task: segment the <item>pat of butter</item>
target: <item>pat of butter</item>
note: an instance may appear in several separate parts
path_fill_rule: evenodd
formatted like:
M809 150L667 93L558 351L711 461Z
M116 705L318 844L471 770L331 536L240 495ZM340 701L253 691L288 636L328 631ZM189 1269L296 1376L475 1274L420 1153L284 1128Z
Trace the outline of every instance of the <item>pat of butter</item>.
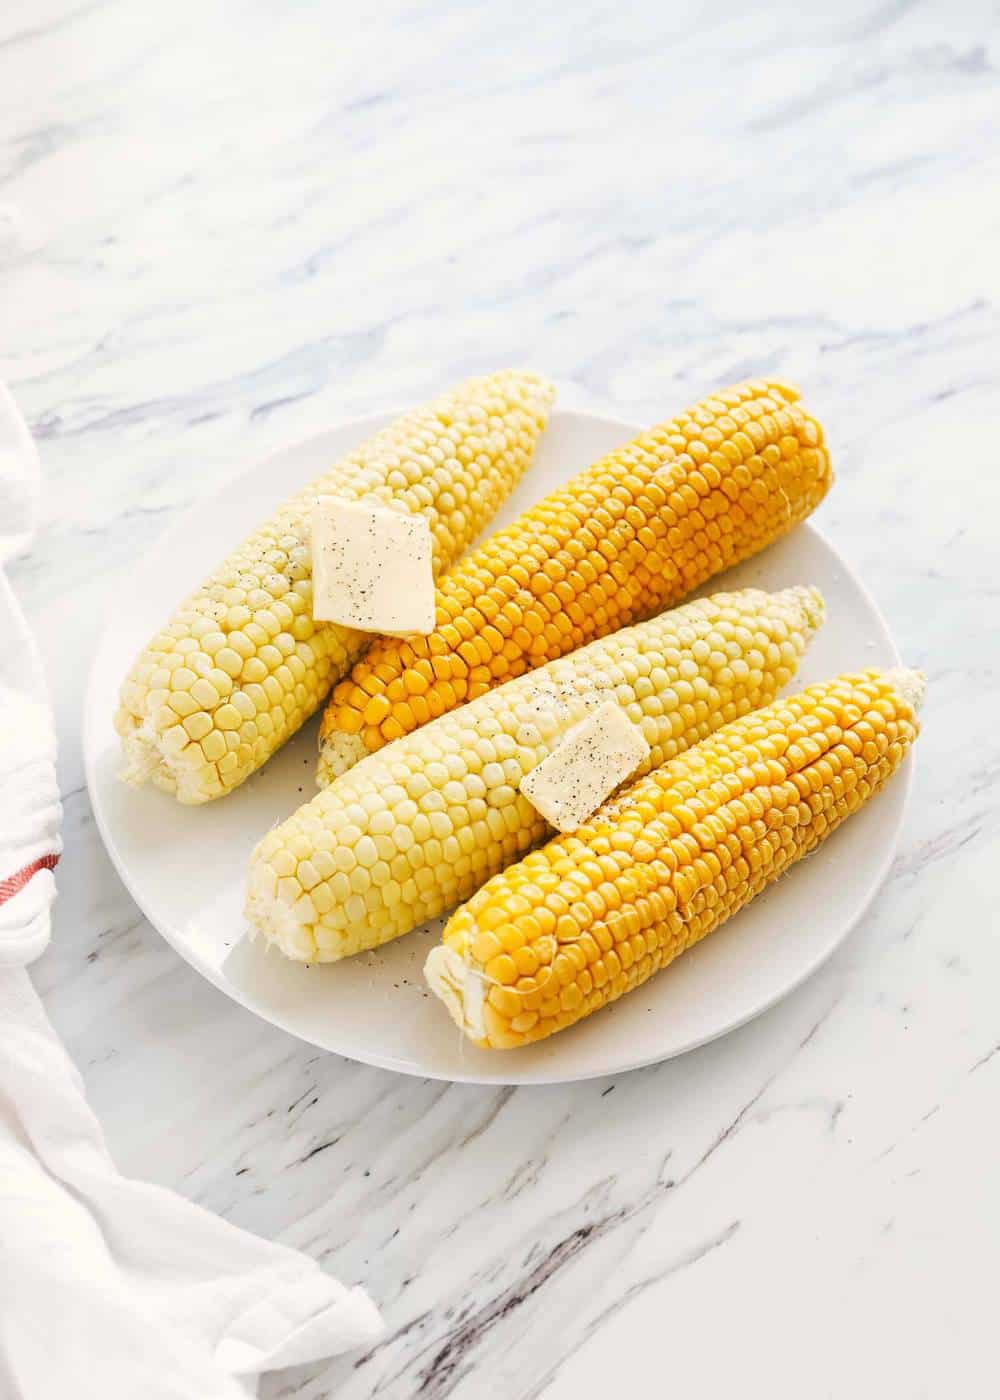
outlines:
M549 824L562 832L572 832L587 821L620 784L628 778L649 756L650 748L641 731L618 705L610 701L601 705L579 723L568 730L556 748L520 781L520 790Z
M386 507L329 496L319 496L311 513L312 551L313 619L334 622L359 630L394 635L432 632L435 624L435 590L432 559L433 553L429 522L423 514L403 513Z

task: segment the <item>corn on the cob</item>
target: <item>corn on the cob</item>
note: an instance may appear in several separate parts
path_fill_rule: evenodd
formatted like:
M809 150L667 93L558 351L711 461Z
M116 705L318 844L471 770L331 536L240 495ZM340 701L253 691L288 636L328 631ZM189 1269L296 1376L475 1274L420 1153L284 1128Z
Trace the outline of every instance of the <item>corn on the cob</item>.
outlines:
M868 672L815 686L728 725L678 758L622 790L576 833L559 837L491 880L452 917L424 969L428 981L467 1036L484 1048L510 1048L537 1041L570 1025L636 987L731 916L817 844L884 784L902 760L917 732L914 713L923 679L913 671Z
M809 637L822 618L822 599L815 589L795 588L771 595L754 590L709 597L612 636L497 689L363 761L308 803L260 842L251 860L247 909L249 921L293 959L328 962L381 944L444 912L546 835L542 817L519 791L520 780L546 756L568 728L607 700L615 700L641 729L652 750L643 771L670 758L711 731L771 699L793 675Z
M449 567L479 532L527 467L546 421L555 390L538 375L507 371L467 382L423 408L411 411L347 456L286 503L225 560L183 604L135 662L122 687L115 723L126 753L125 779L139 784L149 780L186 803L200 803L231 791L271 756L321 704L333 681L344 675L371 639L369 634L313 619L309 515L317 495L333 494L426 515L432 528L435 574Z
M436 630L428 636L378 640L333 693L323 718L318 779L322 785L365 755L498 684L675 603L719 571L751 555L807 516L823 498L832 479L821 427L798 403L798 390L773 381L753 381L722 392L610 454L490 538L438 582Z

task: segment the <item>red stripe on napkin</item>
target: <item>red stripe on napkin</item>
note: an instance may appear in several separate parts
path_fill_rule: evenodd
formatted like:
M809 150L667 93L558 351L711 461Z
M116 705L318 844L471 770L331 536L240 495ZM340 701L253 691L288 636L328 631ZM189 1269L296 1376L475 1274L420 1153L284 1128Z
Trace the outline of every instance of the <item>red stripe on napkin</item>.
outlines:
M22 889L29 881L35 873L42 869L53 869L58 862L60 856L53 854L49 854L37 859L0 883L0 906Z

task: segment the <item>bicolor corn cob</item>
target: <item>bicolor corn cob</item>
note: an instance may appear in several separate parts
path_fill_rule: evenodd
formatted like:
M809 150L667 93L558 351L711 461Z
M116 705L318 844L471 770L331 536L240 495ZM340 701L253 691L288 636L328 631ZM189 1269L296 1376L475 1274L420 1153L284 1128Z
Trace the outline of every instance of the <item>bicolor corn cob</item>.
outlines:
M368 758L306 804L260 843L251 859L247 911L250 923L294 959L330 962L383 943L446 911L548 834L544 820L519 791L520 780L550 752L566 729L605 701L614 699L642 730L651 750L647 766L659 765L726 722L770 701L795 671L810 635L822 619L822 600L815 589L795 588L771 595L754 590L709 597L612 636L489 693Z
M508 371L467 382L423 408L411 411L347 456L286 503L223 562L183 604L135 662L122 687L116 727L124 742L127 781L150 781L187 803L200 803L231 791L269 758L321 704L334 681L345 674L371 639L369 634L313 619L309 514L318 494L337 494L352 500L369 499L405 512L420 512L429 518L433 538L435 574L449 567L479 533L529 464L555 395L552 386L538 375Z
M773 381L753 381L717 394L610 454L491 537L438 582L436 630L428 637L379 638L333 694L323 717L318 781L327 782L366 754L505 681L675 603L718 572L760 550L816 508L833 479L820 425L798 404L798 390Z
M562 1030L635 988L738 911L880 789L900 763L918 731L914 713L923 681L915 671L868 672L818 685L728 725L674 760L624 789L576 833L559 837L491 880L451 918L425 966L427 980L467 1036L484 1048L515 1048Z

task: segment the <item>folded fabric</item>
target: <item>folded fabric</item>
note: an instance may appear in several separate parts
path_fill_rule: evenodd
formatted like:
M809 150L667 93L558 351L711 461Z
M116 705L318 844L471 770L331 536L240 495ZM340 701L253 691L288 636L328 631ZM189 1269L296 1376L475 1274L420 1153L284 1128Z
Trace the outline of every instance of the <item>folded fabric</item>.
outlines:
M38 653L3 572L5 562L28 547L34 525L38 478L38 457L33 441L6 387L0 382L0 966L25 964L41 954L49 939L49 909L56 890L52 871L61 850L59 826L61 814L55 770L55 740Z
M347 1289L304 1256L241 1231L162 1187L123 1178L114 1167L74 1066L52 1030L25 971L0 972L0 1394L30 1400L69 1395L114 1400L242 1400L256 1392L255 1378L262 1370L308 1362L378 1338L380 1317L362 1289Z
M31 542L39 469L34 446L9 394L0 384L0 1396L28 1400L70 1395L82 1400L242 1400L257 1393L257 1377L265 1370L308 1362L375 1340L383 1330L379 1314L362 1289L346 1289L304 1255L243 1232L164 1188L123 1178L113 1164L75 1068L51 1027L24 968L48 944L55 866L61 850L54 733L37 651L1 568Z

